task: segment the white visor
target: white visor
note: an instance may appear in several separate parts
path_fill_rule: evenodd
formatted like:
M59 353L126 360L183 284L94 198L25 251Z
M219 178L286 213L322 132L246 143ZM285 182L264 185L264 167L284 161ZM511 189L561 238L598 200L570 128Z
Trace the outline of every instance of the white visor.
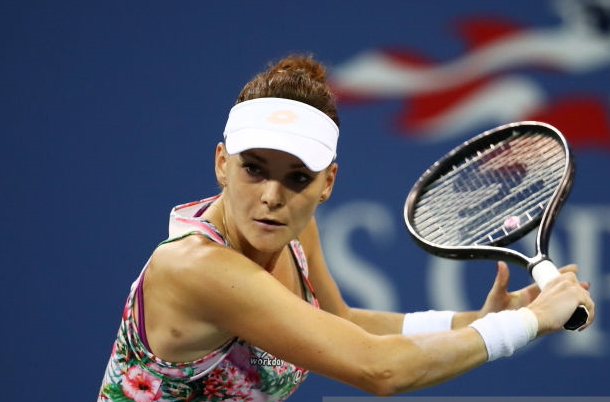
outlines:
M284 98L259 98L239 103L231 109L225 129L224 136L226 149L229 154L236 154L253 148L273 149L289 153L297 157L312 171L318 172L329 166L336 156L336 150L339 133L339 129L332 119L316 108L304 103Z

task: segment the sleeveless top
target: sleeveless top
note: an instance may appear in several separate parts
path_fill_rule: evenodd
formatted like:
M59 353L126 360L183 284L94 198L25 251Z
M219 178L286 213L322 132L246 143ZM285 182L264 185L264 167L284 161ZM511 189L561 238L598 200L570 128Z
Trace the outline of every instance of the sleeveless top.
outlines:
M165 361L151 353L147 345L143 322L143 310L141 284L148 262L133 284L125 305L117 337L114 343L98 397L98 402L133 402L222 401L282 401L289 397L306 377L307 370L277 358L237 337L231 339L210 353L194 361L175 363ZM229 245L215 226L199 216L218 196L177 206L171 211L169 237L163 244L195 233L199 233L220 244ZM289 245L299 271L307 301L315 306L320 307L308 279L307 262L302 248L298 240L292 240ZM138 327L133 308L137 301L139 309L140 329Z

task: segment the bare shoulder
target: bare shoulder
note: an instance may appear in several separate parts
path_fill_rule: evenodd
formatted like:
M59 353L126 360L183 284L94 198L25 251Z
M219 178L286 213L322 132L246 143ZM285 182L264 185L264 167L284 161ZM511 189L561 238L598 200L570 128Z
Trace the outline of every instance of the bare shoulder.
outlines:
M235 311L243 304L245 296L254 284L267 280L272 277L264 269L233 249L217 243L202 235L194 234L172 242L159 246L152 255L146 280L154 286L168 303L173 304L173 309L195 320L222 327L226 317L235 316Z
M206 257L213 257L219 249L224 247L202 235L198 234L192 234L171 242L165 243L156 248L151 257L151 265L166 274L175 274L180 271L192 269L195 265L199 266L206 261Z
M153 253L144 280L144 293L146 309L146 329L149 342L154 353L168 361L189 361L201 357L236 335L231 330L219 325L214 318L220 310L227 312L227 308L236 308L236 304L227 304L227 289L225 285L232 280L223 276L222 272L229 272L225 267L228 260L226 256L232 252L226 247L210 240L202 235L194 234L159 246ZM227 314L232 315L230 309Z
M218 282L223 280L219 275L229 258L227 256L235 253L223 245L217 243L200 234L193 234L180 239L160 245L152 254L146 279L182 296L180 298L185 303L191 302L193 297L200 303L200 295L204 292L214 292Z

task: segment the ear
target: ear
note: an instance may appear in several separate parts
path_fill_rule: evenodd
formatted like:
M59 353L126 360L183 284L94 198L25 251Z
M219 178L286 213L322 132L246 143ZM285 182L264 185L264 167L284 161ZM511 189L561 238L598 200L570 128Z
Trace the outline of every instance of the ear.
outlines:
M330 196L332 192L334 185L337 173L338 167L337 163L333 163L326 169L325 174L326 174L324 187L321 195L320 202L326 201Z
M217 181L223 189L227 184L228 155L226 151L224 143L221 142L217 144L215 152L215 172Z

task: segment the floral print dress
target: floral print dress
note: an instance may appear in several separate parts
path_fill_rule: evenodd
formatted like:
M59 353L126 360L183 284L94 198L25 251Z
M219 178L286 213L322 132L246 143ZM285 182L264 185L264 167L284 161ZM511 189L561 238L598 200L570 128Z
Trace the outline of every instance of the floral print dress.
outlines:
M116 341L113 346L98 397L98 402L122 402L235 401L282 401L290 396L307 375L306 370L277 358L239 338L233 338L217 349L195 361L180 363L167 362L152 354L148 349L144 331L138 329L133 308L141 281L147 265L132 286L123 313ZM227 244L217 229L209 222L199 216L219 196L176 206L170 214L170 236L164 243L195 233L200 233L221 244ZM300 272L308 302L319 307L307 277L307 265L304 253L298 240L292 240L290 247Z

